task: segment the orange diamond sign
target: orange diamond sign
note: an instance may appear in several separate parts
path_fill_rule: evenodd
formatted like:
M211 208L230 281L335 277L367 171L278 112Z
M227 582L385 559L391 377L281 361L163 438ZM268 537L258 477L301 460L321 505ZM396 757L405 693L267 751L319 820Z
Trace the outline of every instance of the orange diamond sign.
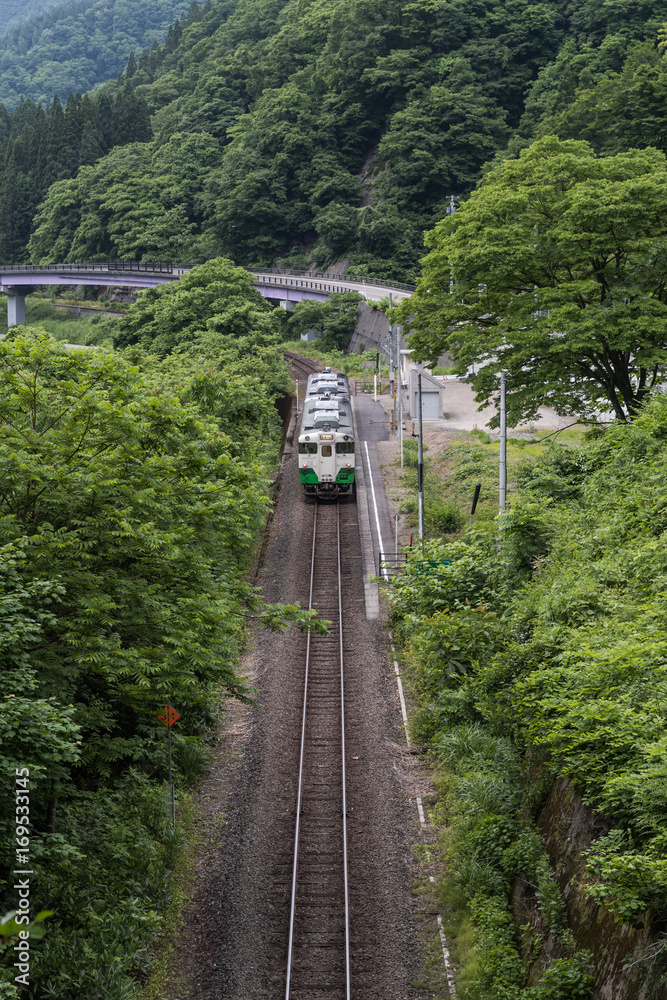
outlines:
M171 706L168 703L165 707L163 714L158 714L157 717L168 729L180 718L180 714Z

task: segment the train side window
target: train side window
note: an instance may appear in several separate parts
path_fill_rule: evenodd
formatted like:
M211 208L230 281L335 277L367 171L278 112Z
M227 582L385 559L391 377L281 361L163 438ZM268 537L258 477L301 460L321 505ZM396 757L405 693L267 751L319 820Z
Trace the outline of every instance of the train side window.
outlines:
M299 442L298 449L299 454L317 454L317 444L315 443Z
M353 454L355 450L354 442L336 442L336 454Z
M322 457L332 457L332 445L321 445L321 453Z

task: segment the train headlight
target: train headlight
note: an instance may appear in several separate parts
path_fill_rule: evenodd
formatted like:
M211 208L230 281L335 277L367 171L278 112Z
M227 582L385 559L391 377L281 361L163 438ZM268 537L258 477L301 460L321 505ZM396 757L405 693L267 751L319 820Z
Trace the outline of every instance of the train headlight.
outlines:
M302 467L304 468L308 468L307 462L304 462Z
M348 469L349 468L351 467L351 463L349 461L347 464Z

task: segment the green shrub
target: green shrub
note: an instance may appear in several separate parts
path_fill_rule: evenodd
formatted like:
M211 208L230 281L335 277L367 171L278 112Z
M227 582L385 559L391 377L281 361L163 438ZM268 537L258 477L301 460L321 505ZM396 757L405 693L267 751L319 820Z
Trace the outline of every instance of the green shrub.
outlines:
M566 959L558 959L545 971L537 985L531 989L526 991L526 1000L587 1000L591 997L594 977L589 951L581 950L573 957Z
M465 522L465 517L453 501L437 501L429 500L425 505L425 527L430 533L437 532L444 534L452 534L460 531Z
M486 432L475 427L469 433L485 444L489 444L491 441L490 435Z
M515 930L511 914L503 900L485 895L477 895L471 901L471 918L479 938L480 966L478 984L480 1000L523 1000L523 986L525 979L525 971L516 947Z

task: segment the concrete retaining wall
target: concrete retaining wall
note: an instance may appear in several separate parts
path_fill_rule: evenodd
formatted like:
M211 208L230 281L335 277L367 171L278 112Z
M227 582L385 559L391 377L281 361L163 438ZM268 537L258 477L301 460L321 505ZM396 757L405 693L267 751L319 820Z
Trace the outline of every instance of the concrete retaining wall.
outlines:
M362 301L359 308L359 317L350 344L349 353L358 353L362 343L365 350L376 351L380 348L380 344L388 342L389 330L387 318L379 308L373 308Z

